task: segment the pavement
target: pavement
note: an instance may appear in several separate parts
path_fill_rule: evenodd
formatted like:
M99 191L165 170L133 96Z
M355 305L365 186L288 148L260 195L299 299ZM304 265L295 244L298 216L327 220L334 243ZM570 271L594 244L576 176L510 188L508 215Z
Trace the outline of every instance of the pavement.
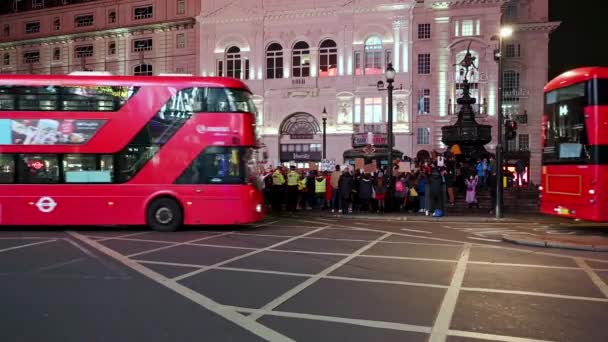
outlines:
M135 228L94 228L72 227L68 230L17 228L5 230L0 234L0 293L4 294L0 312L0 341L213 341L497 341L520 342L561 341L608 341L608 253L514 245L501 238L514 233L533 236L550 235L556 231L570 235L569 227L552 225L543 221L501 222L430 220L398 220L344 218L308 213L269 216L265 221L248 226L188 228L174 233L161 233Z

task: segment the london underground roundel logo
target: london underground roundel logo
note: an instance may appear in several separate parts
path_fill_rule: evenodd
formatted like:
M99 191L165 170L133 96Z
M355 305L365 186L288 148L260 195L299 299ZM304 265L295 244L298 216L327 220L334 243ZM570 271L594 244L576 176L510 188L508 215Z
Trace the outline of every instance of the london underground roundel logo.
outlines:
M35 204L39 211L43 212L44 213L49 213L53 211L57 205L57 204L53 198L46 196L44 196L39 199Z

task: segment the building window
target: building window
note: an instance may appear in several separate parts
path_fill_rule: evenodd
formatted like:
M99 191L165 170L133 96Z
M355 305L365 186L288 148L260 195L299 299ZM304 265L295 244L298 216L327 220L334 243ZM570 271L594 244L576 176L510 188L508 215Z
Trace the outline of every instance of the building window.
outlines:
M430 74L431 70L430 60L430 56L429 52L424 54L418 54L418 74Z
M418 93L418 114L421 115L426 115L430 114L430 89L420 89Z
M153 42L152 38L147 38L143 39L138 39L133 41L133 52L151 51L153 48Z
M92 14L85 14L87 15L82 15L76 16L74 21L75 23L75 27L83 27L92 26L94 21L94 15Z
M9 53L5 53L3 56L3 65L7 66L10 65L10 55Z
M185 33L180 33L176 35L176 44L178 49L187 47L186 46L186 37Z
M226 77L241 78L242 66L242 61L241 57L240 48L236 47L237 46L233 46L226 50Z
M392 54L392 50L385 50L385 65L388 69L388 64L389 64L393 62L392 59L393 58Z
M176 67L176 73L180 74L184 74L187 73L185 68L183 67Z
M250 63L249 59L245 58L244 62L245 66L244 78L245 80L249 80L250 72Z
M517 147L516 145L517 145L516 139L511 139L513 140L507 140L507 151L516 151Z
M186 1L184 0L177 0L177 13L178 15L182 15L186 13Z
M44 6L44 0L32 0L32 8L35 9L43 8Z
M61 49L57 47L53 49L53 60L57 61L61 59Z
M134 7L133 10L133 18L134 20L138 20L152 18L153 16L153 7L152 5L148 5L146 6L138 7Z
M36 21L34 22L30 22L25 24L25 33L29 34L34 33L38 33L40 30L40 21Z
M382 62L383 64L383 55L382 40L377 36L373 36L368 38L365 42L364 48L365 52L365 68L364 73L367 75L383 74L384 72Z
M354 114L354 118L353 122L356 124L360 124L361 122L361 99L360 97L356 97L355 99Z
M268 47L266 51L266 79L278 79L283 78L283 53L281 44L276 43L271 43Z
M55 31L59 31L61 28L61 21L59 17L55 17L53 21L53 30Z
M362 63L361 52L359 51L355 51L354 54L354 74L357 75L363 75Z
M520 76L519 72L517 72L512 70L508 70L503 73L503 90L502 88L503 94L503 101L507 102L510 101L519 101Z
M364 118L364 124L383 123L383 116L382 97L375 97L373 98L364 98L364 106L363 110Z
M431 24L429 23L425 23L423 24L418 24L418 39L430 39L431 37Z
M511 44L507 44L505 47L505 57L510 58L516 57L520 57L521 49L520 44L516 44L515 43Z
M110 42L108 46L108 55L115 55L117 51L116 48L116 43L114 42Z
M292 63L293 77L310 77L310 63L311 59L310 50L308 43L301 41L295 44L293 48L292 55Z
M223 60L218 60L217 63L217 76L219 77L223 77Z
M326 40L321 43L319 51L319 56L320 60L319 67L319 77L333 76L337 76L337 44L332 40Z
M430 145L430 128L417 128L417 144L420 145Z
M8 24L4 24L3 29L3 35L6 37L10 36L10 25Z
M529 151L530 149L529 138L529 134L519 134L518 139L519 150L522 151Z
M503 17L504 21L508 23L515 22L517 18L518 14L517 9L517 4L515 3L510 3L505 6Z
M33 63L38 63L40 60L40 52L38 51L28 51L30 52L25 52L23 55L24 59L24 63L28 63L26 64Z
M137 76L152 76L153 74L153 68L151 64L139 64L134 67L134 75Z
M79 46L74 49L75 57L75 58L79 58L92 57L94 53L93 45L82 45L84 46Z
M462 21L461 34L463 36L473 36L474 34L474 21L472 20L464 20Z
M117 19L117 16L115 11L111 11L108 15L108 22L111 23L116 23Z

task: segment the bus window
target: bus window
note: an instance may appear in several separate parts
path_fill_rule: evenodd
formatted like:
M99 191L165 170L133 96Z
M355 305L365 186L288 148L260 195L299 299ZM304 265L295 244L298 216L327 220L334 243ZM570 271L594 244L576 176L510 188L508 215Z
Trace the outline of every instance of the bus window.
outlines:
M171 99L169 109L180 111L190 111L196 113L200 113L211 112L215 113L220 112L238 112L257 113L256 109L253 103L251 94L247 91L238 89L222 88L191 88L182 90Z
M15 160L13 155L5 154L0 154L0 184L14 183L15 177Z
M48 184L59 183L59 158L57 155L43 154L39 155L21 154L18 161L18 177L17 182L24 184Z
M110 167L112 164L113 156L109 155L102 156L98 155L68 154L63 156L63 164L65 183L108 183L112 182L112 173Z
M251 155L250 149L241 147L209 147L194 160L193 162L176 181L177 184L245 184L248 182L249 166Z

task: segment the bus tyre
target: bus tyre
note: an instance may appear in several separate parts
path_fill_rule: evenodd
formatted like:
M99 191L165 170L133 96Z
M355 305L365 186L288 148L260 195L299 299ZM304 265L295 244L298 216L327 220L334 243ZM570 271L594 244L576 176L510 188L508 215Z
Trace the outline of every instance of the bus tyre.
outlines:
M183 216L181 208L175 200L168 198L155 199L148 207L147 212L147 224L151 229L162 232L172 232L178 229L183 223Z

